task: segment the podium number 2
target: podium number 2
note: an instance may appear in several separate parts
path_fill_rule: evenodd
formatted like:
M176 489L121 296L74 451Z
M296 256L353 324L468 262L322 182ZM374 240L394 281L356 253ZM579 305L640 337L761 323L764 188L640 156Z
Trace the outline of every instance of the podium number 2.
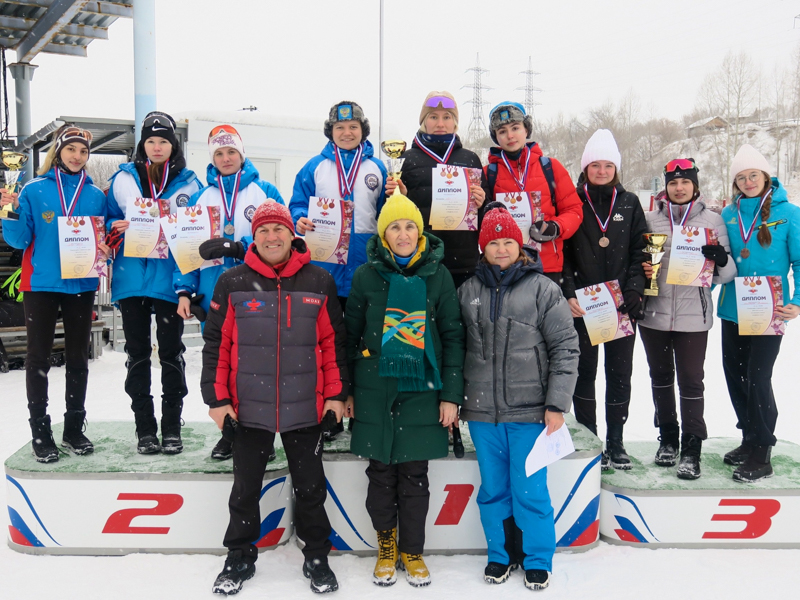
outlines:
M170 527L135 527L130 524L135 517L147 515L152 516L166 516L176 513L182 506L184 501L181 495L174 494L119 493L117 500L156 502L156 505L150 508L132 508L119 510L109 517L101 533L114 534L168 534Z

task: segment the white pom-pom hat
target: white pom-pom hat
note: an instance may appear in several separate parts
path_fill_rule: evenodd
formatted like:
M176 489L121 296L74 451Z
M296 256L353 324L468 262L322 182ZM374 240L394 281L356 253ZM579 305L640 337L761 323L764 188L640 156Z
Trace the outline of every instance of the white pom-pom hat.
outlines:
M598 129L591 137L587 143L581 159L581 170L585 170L587 165L597 161L608 161L613 163L616 167L618 174L621 168L621 155L613 135L611 131L606 129Z

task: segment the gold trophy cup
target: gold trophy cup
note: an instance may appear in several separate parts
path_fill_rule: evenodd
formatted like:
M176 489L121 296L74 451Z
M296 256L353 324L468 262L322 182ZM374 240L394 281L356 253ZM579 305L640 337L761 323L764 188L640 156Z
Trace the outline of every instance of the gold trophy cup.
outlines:
M9 151L4 151L2 155L2 161L7 169L5 172L5 190L9 193L14 193L17 187L19 178L23 173L22 168L28 160L27 154ZM7 205L0 209L0 219L4 219L19 220L19 215L11 210L11 205Z
M399 180L401 176L402 167L405 159L399 157L406 151L406 142L402 140L388 140L381 142L381 151L389 157L383 161L387 168L389 177L395 180ZM400 195L399 186L394 189L393 195Z
M651 256L652 272L652 276L649 281L649 285L644 289L644 296L659 296L659 291L657 278L661 265L661 261L665 253L663 247L669 237L665 234L651 233L643 234L644 239L648 244L644 251Z

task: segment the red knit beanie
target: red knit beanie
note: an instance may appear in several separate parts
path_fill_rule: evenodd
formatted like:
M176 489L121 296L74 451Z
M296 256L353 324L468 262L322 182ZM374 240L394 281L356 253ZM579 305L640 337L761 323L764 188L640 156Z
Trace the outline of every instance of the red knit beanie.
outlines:
M258 227L266 223L278 223L284 225L291 231L293 235L296 235L294 226L291 214L287 207L273 200L269 199L258 207L253 216L252 221L252 233L254 236Z
M481 226L479 240L479 247L482 254L487 244L495 239L508 238L515 240L521 248L523 244L522 232L509 212L505 208L497 207L491 209L485 215Z

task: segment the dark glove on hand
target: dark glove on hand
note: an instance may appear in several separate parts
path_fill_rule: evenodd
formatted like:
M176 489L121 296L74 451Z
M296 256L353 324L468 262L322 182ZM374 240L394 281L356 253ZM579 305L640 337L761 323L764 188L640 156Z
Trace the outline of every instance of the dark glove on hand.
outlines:
M642 297L635 290L628 290L623 293L624 302L618 309L618 311L624 314L628 314L631 318L638 319L644 318L642 313L643 305Z
M206 312L203 308L200 303L203 298L204 298L204 294L200 294L191 298L190 313L196 317L200 322L204 322L206 319Z
M223 237L219 238L212 238L202 243L199 248L200 255L203 259L208 260L228 257L244 261L246 248L241 242L235 242Z
M323 432L328 432L333 431L336 427L338 422L336 416L335 412L332 410L328 410L321 420L321 427Z
M530 229L530 235L533 240L537 242L546 242L551 241L558 237L560 230L558 224L553 221L538 221L532 225Z
M707 259L714 261L718 267L724 267L728 264L729 257L724 247L718 244L711 245L705 245L701 247L702 254Z
M114 253L118 249L122 242L123 239L123 235L118 229L114 228L106 235L104 242Z

